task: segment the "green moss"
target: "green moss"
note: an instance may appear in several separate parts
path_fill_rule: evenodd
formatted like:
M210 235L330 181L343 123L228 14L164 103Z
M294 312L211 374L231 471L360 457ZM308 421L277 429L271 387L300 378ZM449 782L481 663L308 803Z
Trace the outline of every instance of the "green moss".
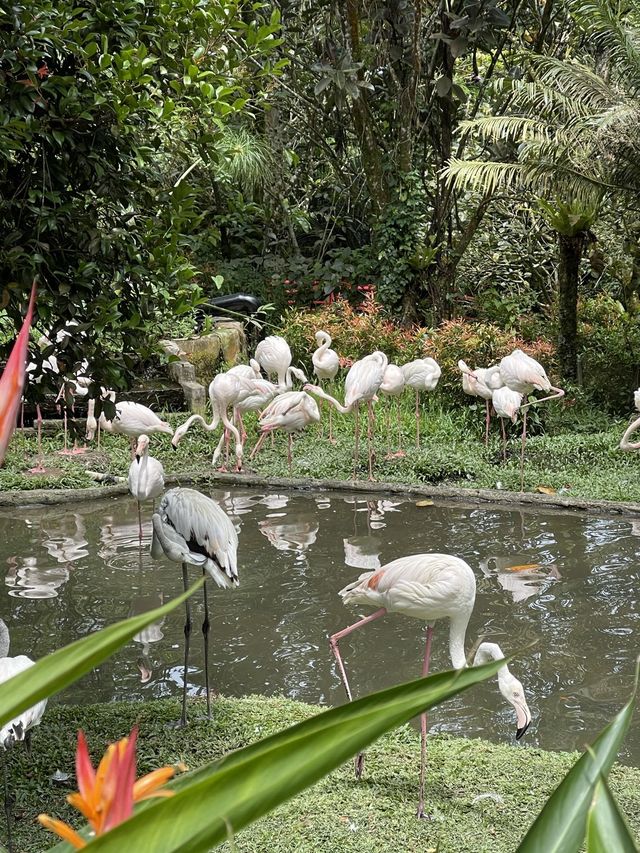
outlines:
M511 427L505 463L503 459L498 425L494 423L488 449L482 439L484 422L480 408L443 409L433 397L427 400L421 417L421 449L415 449L415 418L411 398L404 396L401 411L402 445L407 454L401 458L387 458L384 399L377 407L375 479L408 484L433 484L520 491L520 426ZM626 424L618 421L604 421L599 415L596 432L574 431L585 428L583 422L568 423L564 415L555 431L528 439L525 466L525 490L534 491L540 486L550 487L566 496L622 501L640 501L640 479L637 475L638 461L635 454L619 451L618 444ZM17 432L11 443L5 466L0 472L0 489L65 488L95 485L86 470L126 477L130 462L129 441L123 436L103 435L100 454L93 449L86 457L63 457L55 454L62 444L62 433L44 439L45 465L55 470L47 475L32 475L24 472L36 462L35 439ZM294 437L294 476L351 480L353 472L354 417L333 414L335 444L328 443L326 408L322 425L315 425ZM177 451L172 451L168 435L151 436L151 453L161 460L168 474L210 470L211 455L220 434L208 434L196 425L182 440ZM285 436L277 436L274 449L268 441L253 462L247 459L256 438L256 417L250 414L244 418L249 433L245 446L245 467L267 476L288 476ZM368 475L366 460L366 427L363 413L361 454L356 477L365 480ZM187 414L163 415L174 427L186 420ZM391 449L397 449L395 428Z
M429 739L426 803L433 821L418 821L415 817L420 742L415 729L405 726L379 740L368 752L364 779L356 781L349 763L260 821L239 833L236 842L240 853L387 853L391 851L470 853L513 851L549 795L578 755L546 752L533 748L496 745L483 741L437 735ZM41 726L34 732L32 757L18 747L8 754L11 788L15 796L15 849L26 853L48 849L47 836L35 823L36 814L46 811L80 826L82 821L65 803L65 795L75 789L73 762L76 729L85 730L94 760L98 759L107 743L125 735L136 722L140 728L138 773L183 760L191 769L313 715L319 708L284 699L253 696L242 699L217 698L212 722L197 718L203 712L203 702L192 703L193 722L184 730L167 726L179 717L179 703L172 700L90 706L61 706L49 708ZM611 776L612 786L637 834L640 830L640 770L617 766ZM60 785L50 780L56 769L71 775L68 783ZM6 837L6 827L0 817L0 840Z

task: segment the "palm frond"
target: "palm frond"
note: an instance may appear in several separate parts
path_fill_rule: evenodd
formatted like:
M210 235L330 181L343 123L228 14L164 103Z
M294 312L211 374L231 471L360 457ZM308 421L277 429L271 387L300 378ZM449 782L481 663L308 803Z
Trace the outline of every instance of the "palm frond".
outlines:
M531 56L530 63L532 70L543 84L558 90L566 98L580 100L584 108L594 111L604 109L617 100L617 94L614 88L600 75L586 65L574 61L560 60L552 57L538 56Z
M636 90L640 85L640 40L638 36L637 19L634 27L628 27L619 5L606 0L572 0L569 5L573 15L600 50L607 52L615 73L624 77Z
M535 118L524 116L485 116L476 119L460 122L459 129L460 133L471 132L478 136L483 141L505 141L509 142L536 139L551 139L554 131L553 127Z
M216 146L218 161L215 165L216 172L247 188L253 188L269 178L273 161L273 153L268 143L262 138L241 127L231 127L227 126Z

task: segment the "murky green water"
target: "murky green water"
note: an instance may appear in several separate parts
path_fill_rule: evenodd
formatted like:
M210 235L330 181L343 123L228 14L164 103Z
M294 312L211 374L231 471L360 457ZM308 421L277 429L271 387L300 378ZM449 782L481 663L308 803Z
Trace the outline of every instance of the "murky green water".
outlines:
M466 559L476 572L479 593L467 637L467 649L480 636L497 641L505 651L525 650L514 668L524 684L535 721L525 741L555 750L580 747L606 723L630 694L640 623L638 603L640 530L637 521L454 505L417 506L411 501L330 493L265 494L247 489L212 490L239 529L240 589L229 592L212 587L212 681L216 689L231 696L257 692L331 704L343 702L342 688L328 648L327 635L354 621L358 612L344 608L336 592L361 572L407 554L432 551L450 552ZM146 523L143 549L138 548L135 502L125 499L0 512L0 557L5 583L0 599L0 614L11 628L12 652L39 657L72 640L171 598L182 589L180 567L165 560L153 561L149 555L150 521ZM146 631L97 670L60 695L62 701L77 703L166 696L179 692L182 684L182 610ZM394 615L367 626L341 642L355 694L362 694L418 675L424 646L419 622ZM491 681L433 711L432 729L511 742L515 730L512 711ZM194 630L189 690L196 695L203 685L201 638ZM432 669L448 667L448 627L436 627ZM626 740L624 760L640 765L640 718ZM541 563L540 568L511 571L510 567ZM199 597L194 606L198 626L202 609Z

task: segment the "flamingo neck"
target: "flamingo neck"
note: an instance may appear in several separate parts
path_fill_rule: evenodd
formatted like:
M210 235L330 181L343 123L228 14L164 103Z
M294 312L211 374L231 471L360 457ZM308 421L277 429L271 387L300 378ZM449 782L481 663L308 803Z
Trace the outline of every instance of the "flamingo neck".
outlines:
M636 450L640 449L640 443L633 443L629 442L629 439L634 432L640 427L640 418L638 418L629 425L622 438L619 447L623 450Z
M466 667L465 642L466 631L470 617L471 610L451 618L450 623L450 629L449 646L451 662L454 669L461 669Z
M497 643L482 642L478 648L474 657L473 666L479 666L494 661L504 659L504 654ZM505 679L510 676L510 672L506 663L498 670L497 675L499 684L503 684Z
M338 411L343 414L350 414L358 403L355 403L350 406L345 406L318 386L308 385L302 389L308 392L327 401Z

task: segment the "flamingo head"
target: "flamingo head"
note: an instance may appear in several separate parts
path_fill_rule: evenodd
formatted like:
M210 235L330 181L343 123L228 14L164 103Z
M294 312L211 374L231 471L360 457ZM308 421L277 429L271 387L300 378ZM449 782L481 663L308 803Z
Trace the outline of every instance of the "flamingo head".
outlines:
M531 723L532 717L526 699L523 687L520 681L508 671L499 675L499 688L501 693L508 702L514 707L516 715L516 740L521 739Z
M138 438L135 454L136 460L139 462L142 455L148 450L149 444L149 437L145 434L141 434Z

